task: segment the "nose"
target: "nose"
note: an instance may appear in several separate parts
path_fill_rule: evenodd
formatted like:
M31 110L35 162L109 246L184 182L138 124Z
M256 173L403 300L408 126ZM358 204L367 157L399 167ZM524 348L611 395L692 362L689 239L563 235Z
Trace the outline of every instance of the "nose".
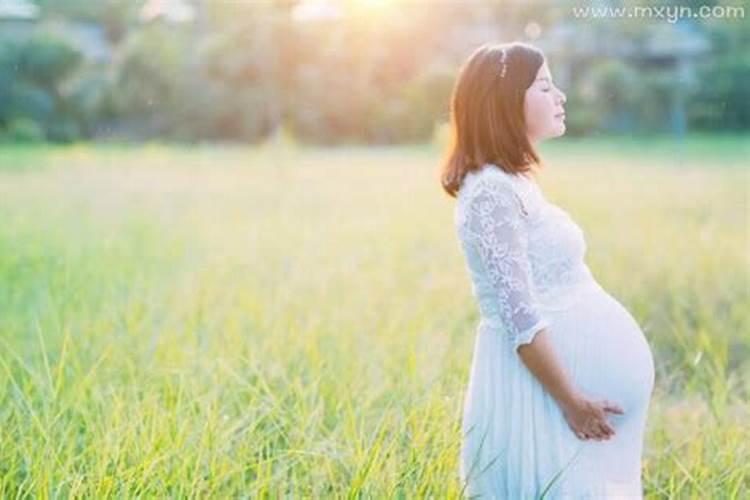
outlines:
M565 104L566 100L566 96L562 91L558 89L559 98L560 100L560 105Z

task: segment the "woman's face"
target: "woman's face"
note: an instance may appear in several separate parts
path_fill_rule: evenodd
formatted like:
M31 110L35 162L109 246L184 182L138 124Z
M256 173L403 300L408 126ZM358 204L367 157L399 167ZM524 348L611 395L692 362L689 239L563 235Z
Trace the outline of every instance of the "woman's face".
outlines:
M559 137L565 133L565 117L563 105L566 99L565 94L554 85L546 61L540 68L533 83L525 92L524 111L528 137L531 143L537 143L545 139Z

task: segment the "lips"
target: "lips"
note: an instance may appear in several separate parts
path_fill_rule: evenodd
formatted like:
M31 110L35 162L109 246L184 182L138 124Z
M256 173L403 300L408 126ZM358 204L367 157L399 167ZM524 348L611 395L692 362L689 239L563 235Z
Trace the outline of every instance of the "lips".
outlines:
M565 113L561 113L556 115L555 114L555 118L560 119L564 119L565 117Z

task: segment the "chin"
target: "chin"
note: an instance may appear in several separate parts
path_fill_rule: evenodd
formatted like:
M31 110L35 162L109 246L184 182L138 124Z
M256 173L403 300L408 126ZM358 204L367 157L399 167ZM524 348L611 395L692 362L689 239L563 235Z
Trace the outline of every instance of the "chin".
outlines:
M537 137L536 142L540 142L546 140L552 139L563 136L566 131L566 125L562 122L558 122L545 131L543 135Z
M566 126L562 121L555 129L552 135L551 136L552 138L559 137L563 136L565 134L566 130Z

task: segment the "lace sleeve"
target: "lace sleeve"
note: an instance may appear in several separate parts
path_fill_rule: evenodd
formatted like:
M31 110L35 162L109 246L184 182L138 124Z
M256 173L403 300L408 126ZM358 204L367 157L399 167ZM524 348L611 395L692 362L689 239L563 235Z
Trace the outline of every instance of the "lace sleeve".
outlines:
M476 247L487 276L496 292L500 317L515 351L520 345L530 343L538 331L550 324L541 314L531 289L530 270L527 254L527 236L521 218L521 206L511 185L500 182L482 182L477 188L468 204L468 228Z

